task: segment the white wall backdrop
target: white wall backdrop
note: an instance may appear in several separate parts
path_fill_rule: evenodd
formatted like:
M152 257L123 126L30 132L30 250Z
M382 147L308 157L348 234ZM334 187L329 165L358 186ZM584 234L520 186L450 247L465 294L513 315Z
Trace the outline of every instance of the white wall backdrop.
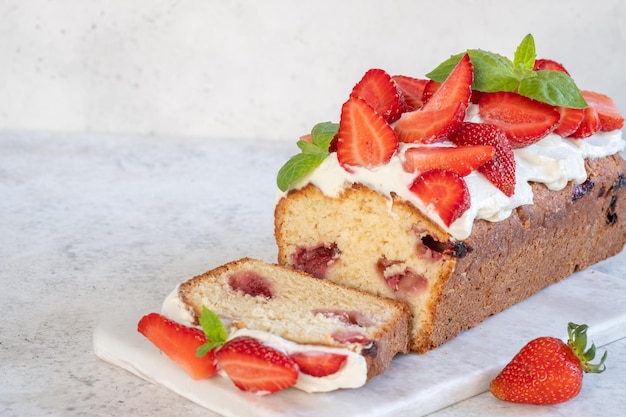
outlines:
M380 67L393 74L422 76L450 55L471 48L482 48L509 56L526 33L534 34L539 55L563 62L580 87L610 94L626 114L626 3L622 0L435 0L431 1L329 0L305 1L181 0L0 0L0 130L81 131L226 139L249 138L292 141L318 121L338 120L339 109L352 87L370 67Z

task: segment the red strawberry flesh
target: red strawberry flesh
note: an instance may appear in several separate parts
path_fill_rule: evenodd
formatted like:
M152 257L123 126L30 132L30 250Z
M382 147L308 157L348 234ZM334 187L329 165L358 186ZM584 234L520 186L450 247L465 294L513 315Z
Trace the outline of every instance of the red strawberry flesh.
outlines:
M487 145L479 145L473 146L469 146L452 147L444 146L413 147L407 149L404 154L403 168L408 172L423 172L434 169L442 169L456 173L464 177L493 158L493 146Z
M283 353L262 343L258 340L247 336L242 336L229 341L217 351L216 356L219 366L239 389L261 395L270 394L294 385L297 381L298 375L298 370L295 362Z
M207 338L202 330L196 328L185 326L167 318L157 313L150 313L139 320L138 327L138 331L142 334L174 362L189 374L194 379L202 379L207 378L216 373L217 369L213 350L201 357L196 356L197 348L207 342Z
M299 352L295 353L290 356L298 366L299 369L302 373L316 377L323 377L337 373L343 366L347 359L347 355L320 351L310 351L306 352Z
M561 117L553 106L510 92L499 92L495 93L484 93L479 100L479 116L483 122L495 125L503 130L514 148L519 148L535 143L553 131Z
M624 125L624 118L618 110L612 99L606 95L590 91L583 90L581 92L590 107L593 107L597 112L600 122L599 131L610 131L622 129Z
M516 181L515 174L516 168L513 150L504 132L495 125L480 123L464 122L459 128L450 138L452 142L460 146L475 145L493 145L494 153L492 160L479 167L478 171L483 175L506 195L510 197L514 194Z
M467 53L453 69L445 80L436 90L421 109L402 114L394 127L400 141L404 142L433 143L443 140L458 127L465 117L471 94L471 86L473 79L473 68Z
M348 101L343 105L338 134L337 151L337 157L340 163L346 170L350 171L351 167L361 167L372 168L388 162L398 149L398 143L396 134L386 121L363 99L356 97L350 97Z
M430 170L418 176L410 187L410 190L427 206L431 205L446 226L449 226L465 212L470 206L470 195L466 184L462 177L454 173L442 170Z
M361 98L367 102L370 106L390 124L399 118L403 108L401 97L396 84L390 75L383 70L375 68L366 72L362 78L354 87L350 96Z

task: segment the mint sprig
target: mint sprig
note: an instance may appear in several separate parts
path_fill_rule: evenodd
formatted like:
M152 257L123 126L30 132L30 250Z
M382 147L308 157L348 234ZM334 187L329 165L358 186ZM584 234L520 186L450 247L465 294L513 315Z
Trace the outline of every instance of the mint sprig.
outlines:
M227 332L219 316L204 306L203 306L199 321L200 324L206 336L208 341L199 347L196 352L196 356L201 357L205 355L215 347L223 345L227 339Z
M463 53L457 54L452 56L425 76L439 82L443 82L465 53L469 54L474 70L474 77L472 88L477 91L486 92L513 92L550 105L577 108L583 108L587 106L586 102L572 78L566 74L559 71L545 70L533 71L536 54L534 38L529 33L516 49L513 60L495 53L478 49L470 49Z
M302 152L293 156L280 168L277 177L277 185L280 190L284 192L293 184L305 176L319 166L328 155L331 143L338 131L339 125L331 122L325 122L315 125L311 131L311 141L300 140L296 143Z

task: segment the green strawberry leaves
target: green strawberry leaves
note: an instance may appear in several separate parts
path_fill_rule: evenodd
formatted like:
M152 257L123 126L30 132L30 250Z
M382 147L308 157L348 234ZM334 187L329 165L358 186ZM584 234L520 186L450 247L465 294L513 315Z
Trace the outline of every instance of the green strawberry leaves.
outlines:
M199 322L206 336L208 341L199 347L196 352L196 356L201 357L207 354L212 349L225 343L227 339L227 332L219 316L204 306L203 306Z
M536 54L534 39L529 33L516 49L513 61L506 57L490 52L477 49L467 50L474 68L474 80L472 86L474 90L485 92L493 92L502 91L513 92L550 105L577 108L585 108L587 104L572 78L566 74L558 71L541 70L537 71L533 70ZM454 67L466 52L452 56L425 76L436 81L443 82Z
M335 123L327 122L323 122L314 126L311 132L311 141L300 140L296 143L302 152L293 156L280 168L277 177L277 184L279 189L284 192L293 184L305 176L319 166L328 155L331 143L338 131L339 125Z

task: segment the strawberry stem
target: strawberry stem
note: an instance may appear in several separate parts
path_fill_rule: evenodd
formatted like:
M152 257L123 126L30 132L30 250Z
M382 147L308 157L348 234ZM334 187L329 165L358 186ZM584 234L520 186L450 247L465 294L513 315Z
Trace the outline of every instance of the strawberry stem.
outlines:
M602 373L606 368L604 363L608 353L605 351L599 363L595 364L588 363L595 358L596 350L595 344L592 343L589 349L585 350L587 345L587 334L588 326L584 324L580 325L570 322L568 325L568 344L581 362L582 369L586 373Z

